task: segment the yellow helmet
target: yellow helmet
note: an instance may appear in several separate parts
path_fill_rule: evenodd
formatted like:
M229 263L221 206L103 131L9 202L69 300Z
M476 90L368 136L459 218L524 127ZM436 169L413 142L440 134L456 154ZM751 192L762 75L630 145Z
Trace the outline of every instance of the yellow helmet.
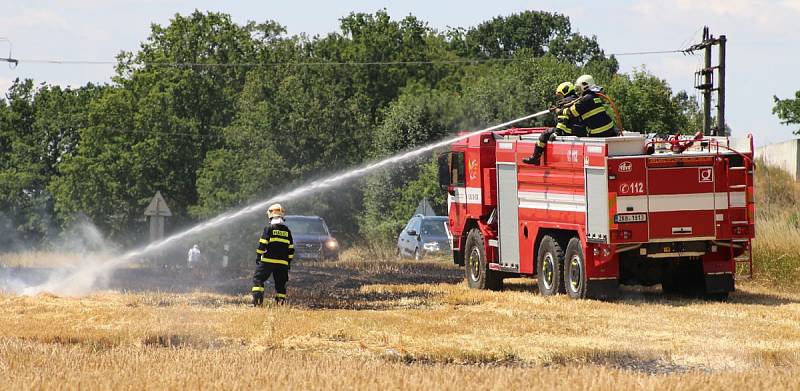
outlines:
M568 81L565 81L558 85L555 92L557 96L563 97L575 92L575 88L574 84Z
M277 217L284 217L285 212L284 211L283 207L279 204L274 204L268 207L267 216L270 219Z

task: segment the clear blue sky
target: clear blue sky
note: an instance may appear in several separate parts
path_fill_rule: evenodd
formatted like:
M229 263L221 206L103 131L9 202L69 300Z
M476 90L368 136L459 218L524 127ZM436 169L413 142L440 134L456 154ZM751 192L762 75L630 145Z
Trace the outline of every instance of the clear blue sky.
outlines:
M0 35L13 42L13 57L22 59L109 60L122 50L135 50L148 35L150 23L166 24L175 13L188 13L195 9L228 12L237 22L274 20L286 26L291 33L325 34L338 29L338 18L352 12L373 12L384 7L396 19L412 13L436 28L471 26L497 15L506 15L528 9L560 12L570 17L574 29L585 35L596 35L606 53L683 48L699 39L702 25L709 25L713 34L726 34L728 38L728 70L727 119L736 136L754 132L758 145L792 138L793 127L784 126L771 114L772 96L791 97L800 87L797 71L800 67L800 0L768 1L737 0L601 1L520 1L504 0L482 1L290 1L76 0L46 1L3 0L0 10ZM0 63L0 93L4 93L14 78L31 78L38 82L77 86L90 82L107 82L114 69L109 65L51 65L23 63L13 70ZM623 72L643 67L669 82L674 90L686 90L693 94L694 71L700 64L701 56L665 55L619 57ZM9 45L0 41L0 57L6 57Z

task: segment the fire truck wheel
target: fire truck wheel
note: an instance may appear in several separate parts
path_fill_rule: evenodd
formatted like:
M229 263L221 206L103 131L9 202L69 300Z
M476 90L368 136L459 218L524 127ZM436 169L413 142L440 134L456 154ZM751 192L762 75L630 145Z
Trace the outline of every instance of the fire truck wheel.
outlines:
M577 237L572 237L568 243L564 259L564 279L566 292L571 298L582 299L587 297L588 287L585 265L585 259L581 243Z
M475 228L470 231L467 237L465 245L465 276L469 287L474 289L502 290L502 280L500 274L489 269L485 251L483 237L479 229Z
M556 240L549 235L545 235L540 241L537 259L537 282L540 293L545 296L550 296L565 292L562 273L564 262L564 257L562 249Z

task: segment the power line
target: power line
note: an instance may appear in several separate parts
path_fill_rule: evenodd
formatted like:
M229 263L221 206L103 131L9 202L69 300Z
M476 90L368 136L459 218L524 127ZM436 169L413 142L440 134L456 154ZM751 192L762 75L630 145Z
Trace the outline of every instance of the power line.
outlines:
M46 64L65 65L114 65L118 62L107 60L96 61L82 60L66 60L44 59L20 59L17 61L24 63Z
M15 67L18 65L19 61L19 60L10 57L6 58L1 58L0 56L0 61L9 63L9 65Z
M145 63L144 66L182 67L188 68L197 67L259 67L282 66L382 66L405 65L409 66L426 65L453 65L466 64L523 62L529 59L507 58L491 58L489 59L465 59L443 60L397 61L377 61L355 62L326 61L278 62L254 62L232 63L208 63L186 62L165 62ZM13 59L19 63L41 64L62 65L117 65L118 61L106 60L69 60L47 59ZM630 56L680 53L688 54L685 50L677 49L675 50L648 51L611 53L607 56Z
M609 56L613 55L614 56L623 56L646 55L660 54L681 53L685 53L685 50L664 50L662 51L649 51L633 52L629 52L615 53L609 54Z
M503 62L520 61L520 60L508 58L510 59L470 59L448 60L408 61L385 61L363 62L342 62L328 61L306 62L254 62L232 63L207 63L185 62L166 62L144 63L145 66L184 67L256 67L279 66L375 66L398 65L418 65L441 64L479 63L494 62ZM20 59L19 62L26 63L50 64L63 65L116 65L117 61L58 60L33 59Z
M147 135L170 136L179 136L188 138L203 139L217 139L224 138L223 133L210 133L204 134L194 133L176 132L152 130L134 129L121 129L102 126L99 126L94 128L86 127L76 128L75 130L83 134L84 131L90 130L104 135L125 134L140 134Z

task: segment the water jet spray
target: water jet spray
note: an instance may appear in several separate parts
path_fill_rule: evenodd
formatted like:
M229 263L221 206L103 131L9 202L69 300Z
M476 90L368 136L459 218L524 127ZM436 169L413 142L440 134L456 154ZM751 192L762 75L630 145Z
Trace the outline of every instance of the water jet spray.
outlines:
M221 225L227 224L252 213L261 211L272 203L309 195L340 184L345 181L360 177L381 168L415 158L425 153L483 132L494 131L516 123L548 114L550 110L545 110L483 129L465 133L409 151L401 153L367 165L321 179L287 192L282 193L235 211L222 214L210 220L198 224L186 230L177 233L139 249L132 250L116 258L87 270L79 269L69 275L58 280L25 289L22 293L29 294L34 294L46 291L53 293L66 292L73 292L70 286L78 281L84 282L94 276L102 276L123 264L160 249L179 240Z

